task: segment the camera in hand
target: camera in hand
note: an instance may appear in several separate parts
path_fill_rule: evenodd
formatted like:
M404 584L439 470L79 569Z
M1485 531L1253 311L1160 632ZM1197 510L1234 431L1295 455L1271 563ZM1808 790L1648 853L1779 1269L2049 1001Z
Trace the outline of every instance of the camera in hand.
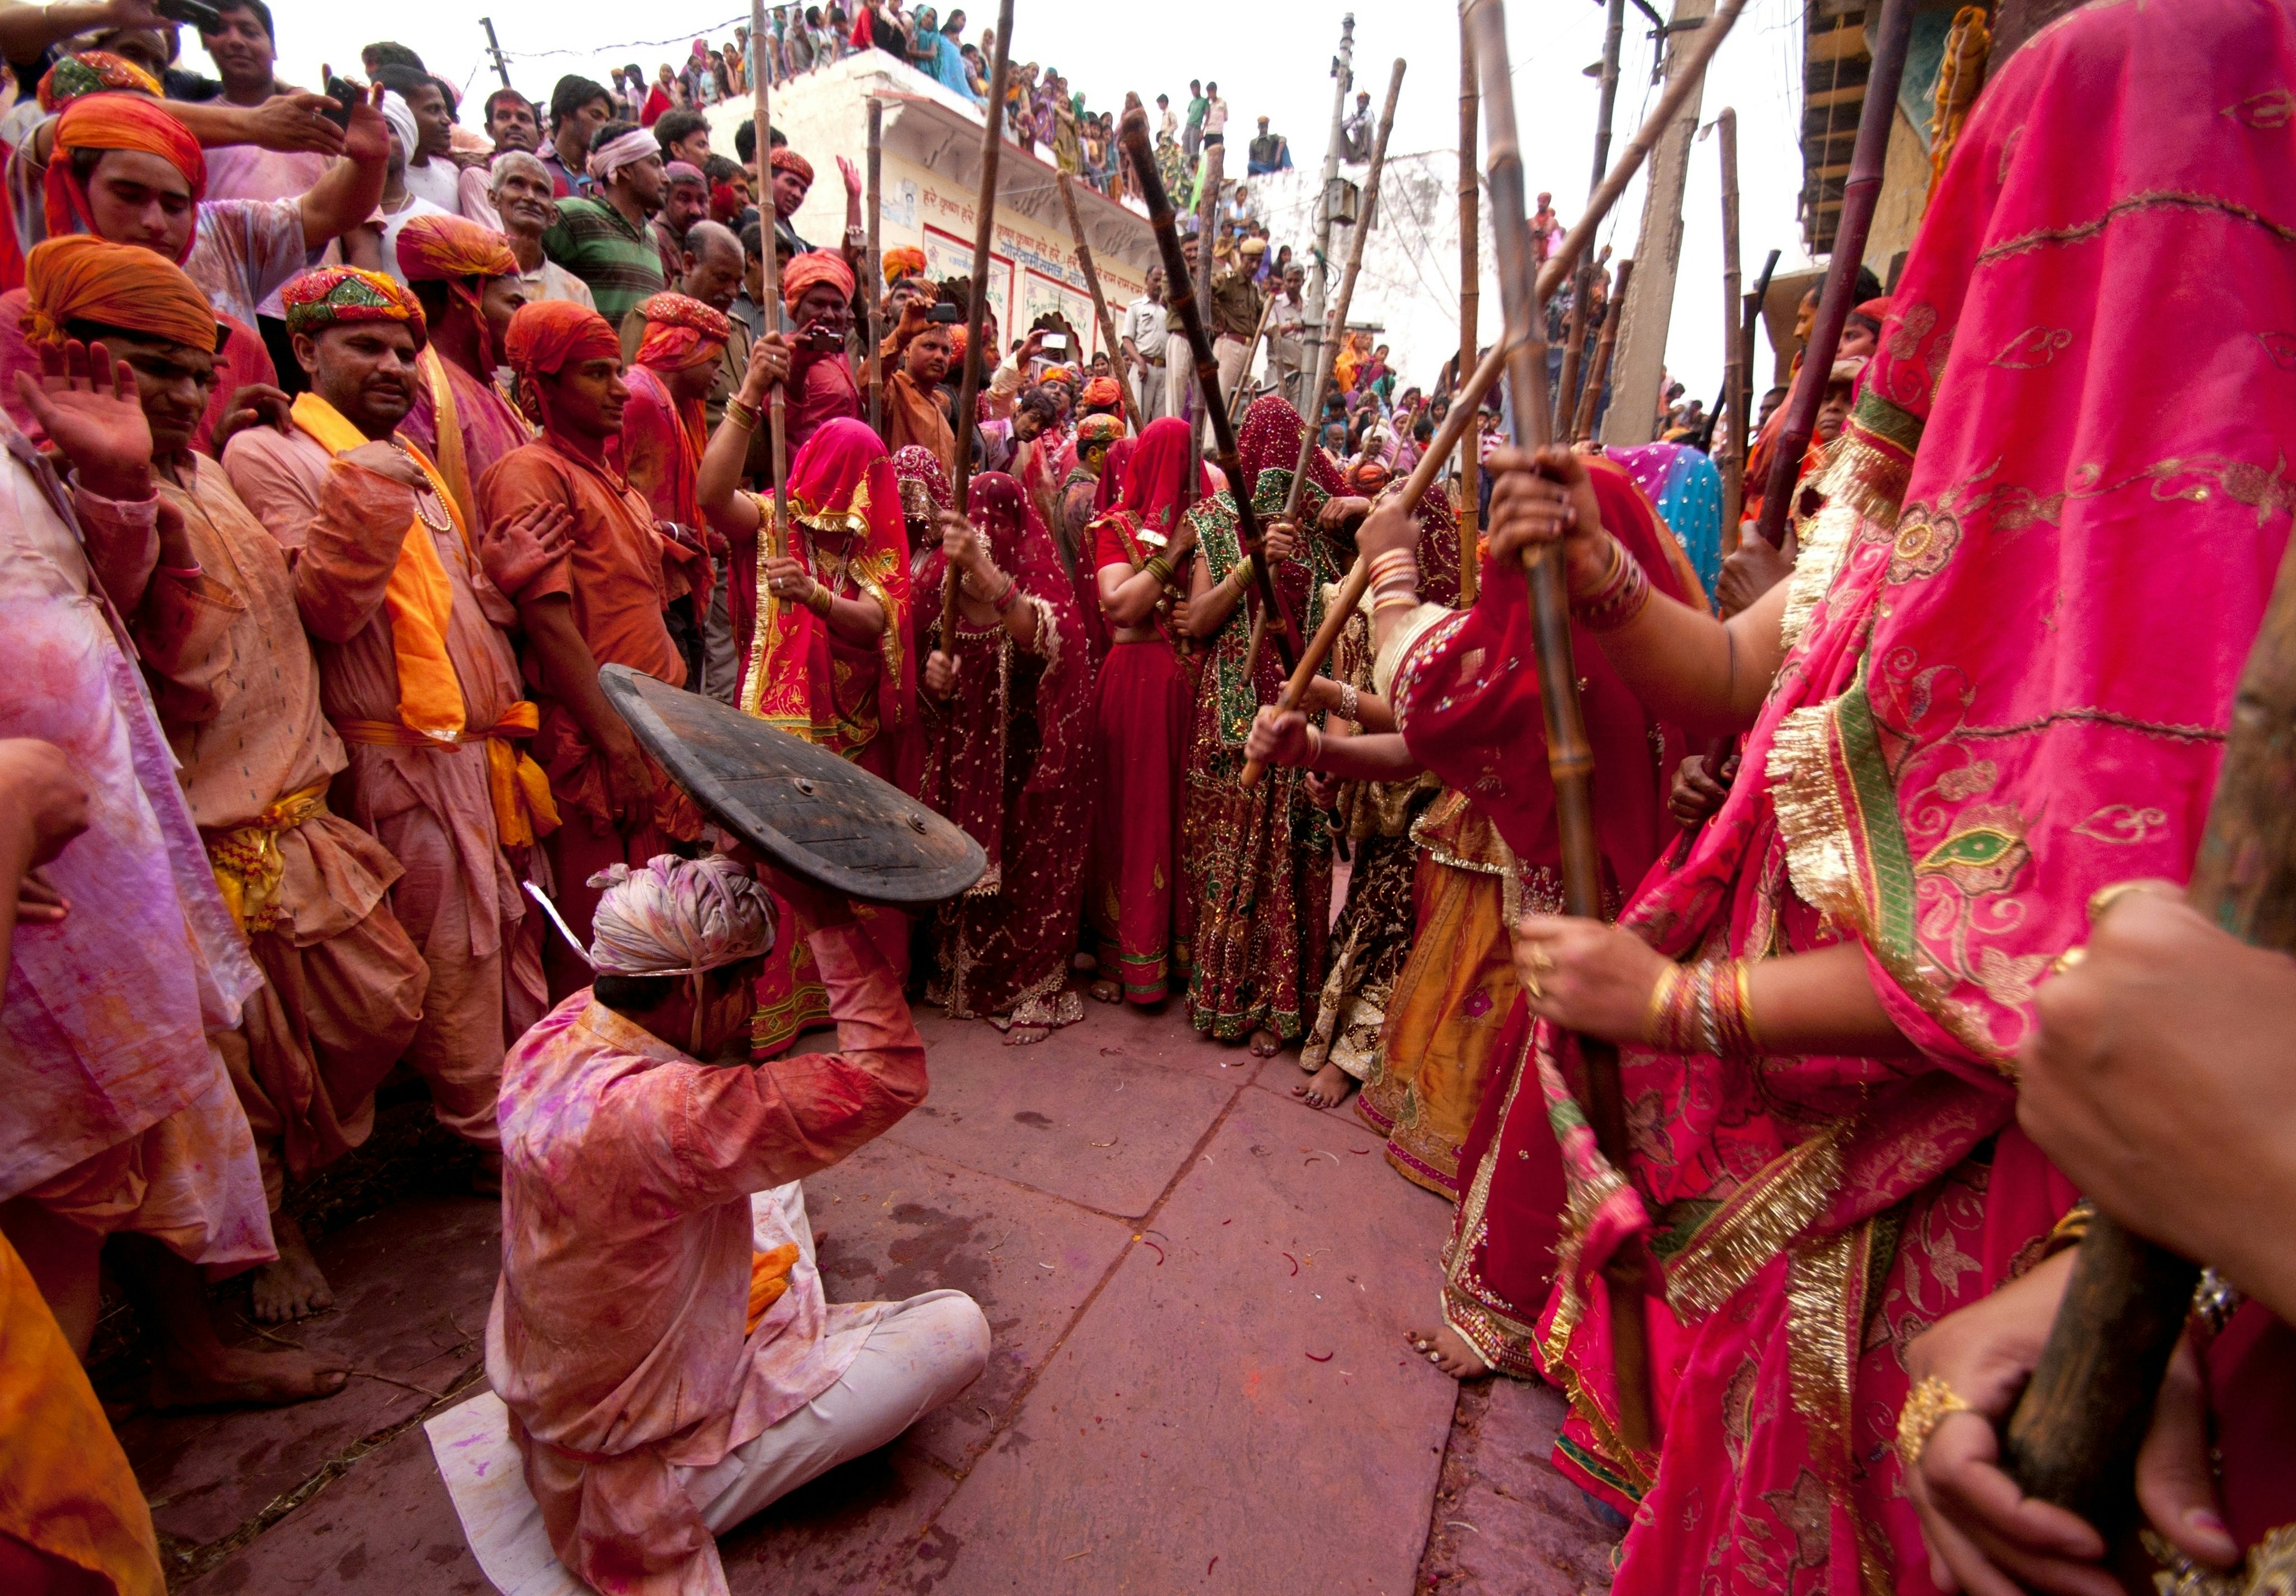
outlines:
M799 347L820 352L832 352L840 350L845 347L846 338L833 326L825 323L816 322L808 325L799 332L796 341Z
M1041 347L1047 355L1063 356L1068 352L1069 341L1065 334L1052 332L1046 335Z
M219 33L224 26L222 15L216 8L201 0L155 0L152 9L163 19L174 22L192 25L203 34Z
M939 302L929 308L926 313L926 320L931 324L951 325L960 324L965 319L964 308L951 302Z

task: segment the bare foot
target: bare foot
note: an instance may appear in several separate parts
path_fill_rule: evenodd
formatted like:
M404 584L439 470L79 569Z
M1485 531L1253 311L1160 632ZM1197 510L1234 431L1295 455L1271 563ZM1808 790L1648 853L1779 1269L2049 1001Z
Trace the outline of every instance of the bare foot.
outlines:
M1120 1002L1123 997L1123 991L1120 983L1112 979L1103 978L1094 982L1088 990L1091 997L1101 1002L1113 1004Z
M157 1410L226 1405L283 1406L338 1394L348 1381L348 1371L331 1357L300 1351L260 1352L245 1349L220 1349L194 1355L177 1345L160 1349L154 1362L149 1389L151 1405Z
M275 1240L280 1255L278 1261L258 1267L252 1278L252 1308L254 1319L259 1323L283 1323L298 1320L332 1308L336 1301L299 1224L284 1212L272 1215Z
M1252 1056L1264 1058L1273 1057L1281 1050L1283 1044L1281 1038L1265 1027L1254 1031L1250 1040L1250 1050Z
M1335 1063L1326 1063L1307 1082L1293 1088L1293 1095L1312 1108L1326 1109L1338 1106L1353 1091L1357 1084L1355 1079Z
M1035 1025L1015 1024L1005 1035L1004 1045L1011 1047L1030 1046L1039 1042L1050 1034L1050 1027Z
M504 1161L502 1154L498 1148L489 1148L481 1152L480 1165L472 1173L471 1183L474 1194L484 1197L500 1196L502 1190Z
M1431 1331L1414 1329L1406 1332L1406 1338L1414 1352L1427 1359L1441 1372L1459 1380L1486 1377L1492 1371L1472 1347L1447 1323Z

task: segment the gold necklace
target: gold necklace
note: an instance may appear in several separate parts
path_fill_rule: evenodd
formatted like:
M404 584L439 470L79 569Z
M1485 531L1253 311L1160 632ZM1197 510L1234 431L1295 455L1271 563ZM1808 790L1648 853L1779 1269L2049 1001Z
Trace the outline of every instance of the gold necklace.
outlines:
M415 514L423 525L434 534L442 534L453 529L453 520L444 502L426 481L425 486L414 489ZM394 434L386 440L405 457L411 461L414 458L410 448ZM434 503L437 506L435 515L431 506Z

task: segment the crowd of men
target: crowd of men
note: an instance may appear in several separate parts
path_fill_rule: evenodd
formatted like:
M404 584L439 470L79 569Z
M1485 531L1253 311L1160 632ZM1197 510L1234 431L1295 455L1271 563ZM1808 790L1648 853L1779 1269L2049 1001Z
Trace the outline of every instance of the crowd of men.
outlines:
M456 1410L441 1469L490 1578L554 1555L594 1589L722 1589L713 1535L955 1396L986 1364L989 1327L963 1294L828 1303L799 1182L895 1123L929 1089L914 1002L1041 1045L1098 1001L1173 1011L1210 1041L1297 1058L1303 1104L1355 1107L1397 1173L1455 1204L1439 1312L1407 1336L1431 1375L1550 1379L1572 1398L1554 1463L1622 1529L1617 1589L2115 1590L2103 1538L2003 1473L1998 1438L2098 1212L2213 1267L2157 1402L2136 1493L2172 1575L2265 1591L2296 1551L2287 1470L2296 1163L2282 1041L2296 975L2181 902L2224 759L2232 698L2291 530L2277 303L2296 276L2274 209L2295 176L2274 103L2296 50L2285 0L2090 9L2012 57L1959 134L1898 282L1861 281L1806 457L1780 463L1787 410L1765 405L1746 481L1792 483L1792 547L1728 527L1696 416L1638 448L1514 449L1480 395L1473 466L1403 498L1460 381L1399 392L1388 347L1350 335L1316 394L1298 272L1234 228L1207 289L1219 391L1193 392L1154 278L1096 372L1058 318L965 347L963 282L933 283L914 248L868 260L850 165L845 235L816 246L791 228L814 169L769 133L770 195L753 195L690 103L626 118L630 83L488 96L486 152L457 150L453 90L389 43L332 98L282 85L263 0L218 4L210 85L177 68L176 29L138 0L0 11L0 46L18 73L0 246L0 856L7 1107L0 1115L1 1569L11 1590L161 1589L151 1518L82 1370L107 1278L133 1306L160 1406L324 1399L347 1370L224 1334L224 1294L280 1324L332 1304L291 1194L370 1135L378 1085L404 1065L504 1203L486 1395ZM668 775L608 701L605 666L714 698L859 765L964 828L988 860L972 888L923 913L846 901L750 853ZM1570 917L1522 557L1560 546L1587 729L1603 914ZM1617 1046L1630 1121L1623 1154L1589 1130L1578 1036ZM1276 700L1351 568L1368 582L1297 710ZM1612 1359L1620 1281L1650 1280L1647 1390ZM1239 473L1206 465L1201 414L1238 396ZM867 12L880 46L927 30L892 3ZM1223 136L1211 84L1175 144ZM781 303L759 304L768 196Z

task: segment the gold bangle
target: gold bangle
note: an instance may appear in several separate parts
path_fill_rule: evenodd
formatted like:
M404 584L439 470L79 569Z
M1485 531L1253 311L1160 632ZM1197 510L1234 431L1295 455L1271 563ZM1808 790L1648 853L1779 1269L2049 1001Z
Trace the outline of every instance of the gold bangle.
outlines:
M754 432L758 424L759 414L757 408L737 398L727 400L723 417L744 432Z
M830 617L834 596L826 587L816 580L806 601L806 606L825 621Z
M1755 1024L1753 1005L1751 990L1751 960L1733 959L1738 1000L1738 1021L1750 1050L1757 1056L1766 1051Z
M1955 1412L1974 1411L1941 1377L1925 1377L1908 1394L1899 1416L1895 1443L1903 1468L1909 1473L1917 1468L1932 1433L1946 1417Z
M1647 1006L1644 1031L1644 1040L1655 1045L1666 1045L1666 1018L1676 988L1683 978L1682 967L1669 960L1653 988Z
M2075 1204L2053 1227L2045 1240L2043 1256L2046 1258L2083 1241L2095 1212L2093 1202L2084 1197Z

